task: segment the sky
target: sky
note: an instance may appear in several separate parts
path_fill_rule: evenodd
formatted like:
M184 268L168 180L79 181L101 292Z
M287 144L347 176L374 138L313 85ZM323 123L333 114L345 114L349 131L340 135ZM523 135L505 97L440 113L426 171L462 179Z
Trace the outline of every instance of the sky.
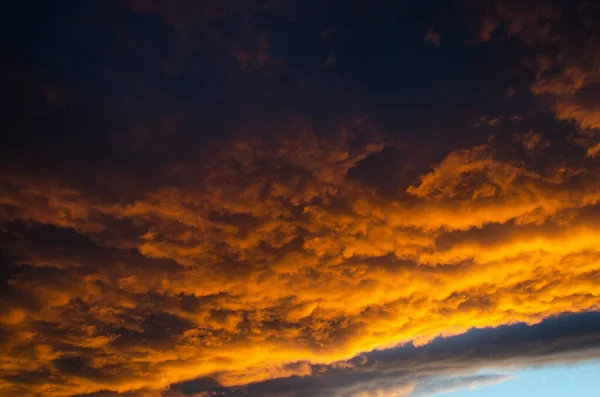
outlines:
M597 362L566 366L551 366L519 371L509 374L507 381L494 384L489 387L457 390L439 394L437 396L456 397L475 397L484 396L488 397L541 395L551 397L559 397L569 395L575 395L585 397L591 397L597 395L598 383L598 377L600 373L600 366Z
M600 385L600 107L600 3L589 0L368 0L147 0L23 1L3 5L0 15L2 29L0 163L0 396L89 397L356 397L593 395Z

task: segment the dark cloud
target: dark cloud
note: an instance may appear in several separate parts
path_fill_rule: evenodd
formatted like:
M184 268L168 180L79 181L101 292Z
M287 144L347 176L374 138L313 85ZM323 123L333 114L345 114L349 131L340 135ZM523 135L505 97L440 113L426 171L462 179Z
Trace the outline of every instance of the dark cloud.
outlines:
M458 335L473 327L494 327L520 320L531 324L562 312L594 310L597 306L597 228L588 216L577 214L594 209L598 196L589 165L576 163L562 168L532 166L521 140L510 138L452 152L397 198L363 186L364 179L348 172L387 147L401 151L375 132L363 142L344 129L323 139L302 124L306 129L283 136L238 138L218 145L200 174L194 169L181 171L189 177L197 175L197 186L160 188L133 202L98 202L84 194L55 187L42 191L26 180L15 180L21 187L4 215L4 246L12 255L6 264L9 296L21 297L18 304L5 303L2 321L7 334L3 344L8 353L30 358L27 366L17 366L4 378L8 381L48 368L52 375L41 387L49 387L59 379L56 396L97 390L157 392L171 384L200 376L212 379L225 387L259 382L267 379L312 376L323 370L315 362L330 363L335 371L350 364L333 364L362 352L412 341L421 346L439 335ZM374 373L354 375L387 388ZM493 356L502 362L502 349L511 342L504 339ZM127 233L115 232L123 222L133 226ZM414 382L403 386L409 392L422 387ZM435 348L436 341L421 349Z
M581 130L572 138L586 149L591 157L596 156L598 144L598 111L595 100L598 87L597 71L599 62L598 45L598 27L597 20L600 10L596 1L551 1L543 0L524 3L510 0L496 1L466 2L468 8L473 14L474 37L476 42L489 42L515 39L527 47L519 70L528 69L532 75L528 89L553 109L558 119L576 123Z
M176 397L213 391L220 394L351 395L361 392L433 393L460 386L505 380L504 373L472 373L476 361L494 367L566 361L595 356L596 321L592 314L541 321L565 313L582 313L598 310L600 250L597 113L597 6L594 2L441 1L409 2L197 1L112 0L99 2L22 2L5 7L1 25L4 60L0 68L3 121L0 148L0 395Z
M441 44L441 36L432 29L428 29L425 35L425 39L427 42L439 47Z
M362 354L358 357L349 361L337 362L329 366L313 366L312 375L273 380L232 389L216 387L206 380L175 385L170 388L188 395L203 392L207 395L222 396L331 396L378 395L386 392L412 396L436 394L464 387L473 387L510 380L510 375L505 374L506 368L571 363L598 358L600 353L600 316L597 312L577 315L566 315L546 320L534 326L520 324L496 328L472 330L460 336L436 339L426 346L416 347L409 345L392 349Z

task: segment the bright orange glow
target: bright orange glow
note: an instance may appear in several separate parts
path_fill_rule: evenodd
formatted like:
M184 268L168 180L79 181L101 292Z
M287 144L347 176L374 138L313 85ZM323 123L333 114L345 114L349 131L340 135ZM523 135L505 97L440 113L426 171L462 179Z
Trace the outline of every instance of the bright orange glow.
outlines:
M518 0L350 1L254 0L115 0L111 1L13 2L3 9L4 42L0 72L2 124L0 135L0 397L413 397L507 381L514 367L600 359L600 0Z
M495 159L488 145L452 152L414 185L392 197L384 197L347 174L359 161L384 149L385 141L351 150L346 136L328 142L306 132L268 146L263 141L234 141L216 153L205 176L187 187L164 187L133 203L94 202L80 193L51 185L39 188L15 177L10 182L21 186L19 197L2 196L15 210L2 216L73 228L101 246L119 249L124 255L93 258L81 257L75 252L20 249L28 264L47 271L47 277L21 276L10 281L14 289L33 296L40 309L9 303L0 320L12 337L1 362L5 371L39 371L68 354L59 347L63 343L93 352L81 370L93 375L28 386L3 383L2 390L38 390L51 397L106 389L124 391L136 389L159 390L175 382L209 374L227 386L285 376L310 374L310 366L288 364L299 361L330 363L368 351L411 341L422 345L438 335L457 335L473 327L490 327L522 321L532 324L554 314L599 309L600 231L591 217L580 213L594 210L600 194L597 183L581 168L549 168L545 174L527 168L521 163ZM146 230L136 239L122 239L110 223L130 221ZM243 171L230 166L232 158L245 164ZM54 329L54 333L41 330L42 323ZM124 254L134 248L139 254Z

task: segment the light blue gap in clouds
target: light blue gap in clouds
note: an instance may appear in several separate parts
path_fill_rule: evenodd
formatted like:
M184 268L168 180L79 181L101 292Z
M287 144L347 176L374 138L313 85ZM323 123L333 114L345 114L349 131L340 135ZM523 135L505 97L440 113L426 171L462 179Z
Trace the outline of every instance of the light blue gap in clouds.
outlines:
M452 392L437 393L435 397L530 397L534 396L551 397L600 397L600 361L593 361L578 364L566 365L555 365L529 369L518 370L514 372L501 372L514 377L504 382L473 389L462 389Z

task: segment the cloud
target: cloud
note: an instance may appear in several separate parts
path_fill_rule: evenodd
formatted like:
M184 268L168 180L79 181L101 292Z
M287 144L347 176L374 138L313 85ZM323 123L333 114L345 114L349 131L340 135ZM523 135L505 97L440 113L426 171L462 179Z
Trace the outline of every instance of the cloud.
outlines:
M554 33L552 24L557 22L562 15L562 10L555 2L540 0L525 3L513 0L491 1L473 1L469 0L464 2L471 16L470 24L472 29L472 40L476 43L488 42L494 39L502 40L514 37L520 38L526 45L547 44L554 40Z
M441 35L437 33L432 29L430 29L432 28L428 29L425 35L425 41L438 47L441 45Z
M588 150L592 150L598 143L597 129L600 128L600 118L597 103L599 82L597 72L600 60L597 39L597 26L594 16L598 11L598 3L586 1L577 1L561 3L543 0L526 3L508 0L489 2L466 2L468 8L472 14L473 35L476 42L492 42L492 34L497 34L497 40L516 38L527 47L528 58L523 60L524 64L534 68L534 77L530 87L531 92L554 110L556 118L576 123L582 130L578 142ZM574 23L578 29L571 29Z
M549 142L545 140L541 134L533 132L534 131L530 131L524 135L522 139L522 143L525 149L530 152L533 152L537 150L542 150L550 146Z
M510 380L511 376L501 375L473 375L469 376L457 377L439 381L434 381L416 390L414 395L434 395L442 393L454 392L456 390L465 388L470 389L474 389L486 386L501 383Z
M437 339L428 345L420 347L409 345L367 353L344 363L326 366L315 364L312 375L270 380L237 388L226 388L210 386L186 389L187 396L202 392L224 397L244 395L249 397L260 396L268 397L284 395L289 397L328 396L412 396L431 395L466 388L476 388L511 380L512 376L507 374L520 368L572 363L599 358L599 316L597 312L575 315L567 315L546 320L534 326L521 324L496 328L476 329L459 336ZM178 384L171 387L174 392L183 390Z
M346 126L325 138L317 135L309 123L298 123L290 134L234 139L216 146L198 169L192 162L176 172L189 184L158 187L138 200L122 202L103 199L72 188L51 184L41 188L34 179L6 177L2 219L5 247L11 254L7 294L21 298L4 303L2 321L5 356L4 390L44 390L47 395L62 396L100 391L159 390L190 378L209 377L225 387L277 378L313 376L316 363L326 364L348 359L359 353L410 342L423 346L439 335L458 335L473 327L493 327L522 321L531 324L556 314L597 309L599 290L596 282L600 255L596 247L600 232L586 211L596 212L598 192L592 170L578 163L553 165L552 153L536 153L548 165L535 168L521 142L510 140L523 159L505 157L496 141L452 152L397 197L381 196L362 181L351 177L350 171L386 148L388 140L377 134L355 137ZM36 375L37 382L17 382Z
M494 131L487 141L481 129L453 135L458 129L473 126L470 116L456 126L439 122L431 133L407 113L416 108L429 127L442 102L464 104L464 98L428 74L418 61L388 56L400 38L411 37L422 43L425 24L413 35L378 10L353 8L340 16L321 6L279 8L279 2L187 2L176 7L164 2L138 0L86 5L72 12L50 7L16 12L44 26L16 24L22 41L8 52L19 61L10 66L1 83L14 94L0 157L0 368L0 394L51 396L209 396L270 391L274 395L403 395L503 379L499 372L485 378L473 371L473 361L509 366L592 357L595 334L561 341L557 334L543 347L530 340L519 344L517 332L493 346L496 362L463 339L483 335L469 329L491 327L501 335L507 324L537 324L551 316L597 310L600 293L598 142L594 130L594 58L582 59L570 36L565 36L554 9L540 12L533 5L486 7L476 41L487 47L505 38L532 51L527 88L554 110L561 128L543 122L528 128L529 114L518 122L496 108L473 113L498 115L478 120ZM406 112L389 94L413 86L419 95L406 94ZM393 121L377 119L378 107L392 109ZM456 350L440 348L439 335L460 346ZM516 84L511 103L522 100L523 86ZM449 70L470 70L452 58ZM439 34L429 31L427 40L439 45ZM448 28L448 46L456 41ZM562 326L562 337L573 331Z

